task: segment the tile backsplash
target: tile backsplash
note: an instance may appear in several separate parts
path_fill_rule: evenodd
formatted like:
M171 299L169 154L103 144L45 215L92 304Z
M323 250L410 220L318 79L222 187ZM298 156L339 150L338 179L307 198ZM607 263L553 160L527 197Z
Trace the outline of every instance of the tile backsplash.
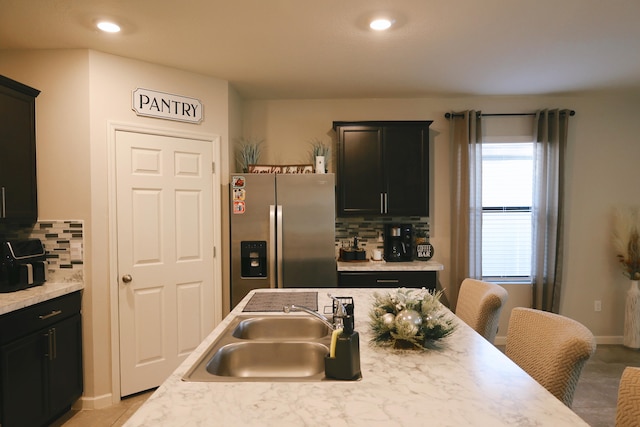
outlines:
M42 220L31 227L7 227L0 224L0 236L3 240L37 238L41 240L45 248L48 265L49 280L64 281L81 281L83 277L83 257L84 253L83 246L83 220L58 220L46 221Z
M414 228L414 237L417 232L424 232L428 238L429 234L429 217L393 217L395 218L359 217L350 218L340 217L336 219L335 235L336 243L336 257L339 253L339 249L345 241L353 242L353 237L357 235L359 243L358 246L365 249L370 257L372 250L377 249L384 250L384 246L383 239L378 238L379 234L384 234L384 228L386 224L412 224Z

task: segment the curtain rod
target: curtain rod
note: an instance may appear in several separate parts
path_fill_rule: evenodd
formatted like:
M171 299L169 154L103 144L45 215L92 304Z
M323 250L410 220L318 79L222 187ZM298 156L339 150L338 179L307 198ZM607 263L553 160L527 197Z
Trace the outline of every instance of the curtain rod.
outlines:
M480 114L482 117L493 116L534 116L537 114L535 113L482 113ZM463 116L463 114L461 113L454 114L450 113L445 113L445 118L449 119L454 116L459 117ZM570 109L569 113L570 117L575 115L575 111Z

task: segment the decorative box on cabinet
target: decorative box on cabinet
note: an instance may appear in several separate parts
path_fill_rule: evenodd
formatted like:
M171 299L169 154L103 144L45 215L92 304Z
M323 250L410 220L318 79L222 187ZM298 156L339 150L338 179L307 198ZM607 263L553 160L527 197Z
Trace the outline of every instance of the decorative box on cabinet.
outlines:
M30 427L45 426L71 408L72 403L80 397L83 390L81 312L81 293L78 291L0 316L0 426L5 427Z
M432 121L386 121L338 122L332 123L338 137L338 167L337 180L338 216L429 216L429 127Z
M381 288L388 287L397 288L401 287L410 288L420 288L435 289L437 282L436 271L338 271L338 287L353 288Z
M35 136L35 99L40 91L0 75L0 222L19 221L27 221L34 223L37 219L36 145Z

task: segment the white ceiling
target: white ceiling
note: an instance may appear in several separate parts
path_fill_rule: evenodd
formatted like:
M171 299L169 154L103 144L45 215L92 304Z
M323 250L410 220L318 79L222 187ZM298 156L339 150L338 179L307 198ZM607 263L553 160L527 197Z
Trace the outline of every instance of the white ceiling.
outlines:
M187 70L228 80L243 97L251 99L304 98L354 98L421 97L435 95L501 95L566 94L597 90L640 91L640 0L238 0L0 0L0 49L32 49L87 48ZM366 27L367 18L386 11L396 19L396 26L387 33L374 33ZM94 29L95 20L106 17L120 21L124 31L116 35L103 34Z

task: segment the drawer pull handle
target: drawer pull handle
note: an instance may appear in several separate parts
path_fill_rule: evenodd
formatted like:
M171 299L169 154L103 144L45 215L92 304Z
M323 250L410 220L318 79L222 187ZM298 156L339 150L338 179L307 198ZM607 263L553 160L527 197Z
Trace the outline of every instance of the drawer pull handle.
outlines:
M379 283L399 283L399 280L397 279L377 279L376 282Z
M50 313L45 315L40 315L39 318L40 320L44 320L58 315L62 313L62 310L54 310Z

